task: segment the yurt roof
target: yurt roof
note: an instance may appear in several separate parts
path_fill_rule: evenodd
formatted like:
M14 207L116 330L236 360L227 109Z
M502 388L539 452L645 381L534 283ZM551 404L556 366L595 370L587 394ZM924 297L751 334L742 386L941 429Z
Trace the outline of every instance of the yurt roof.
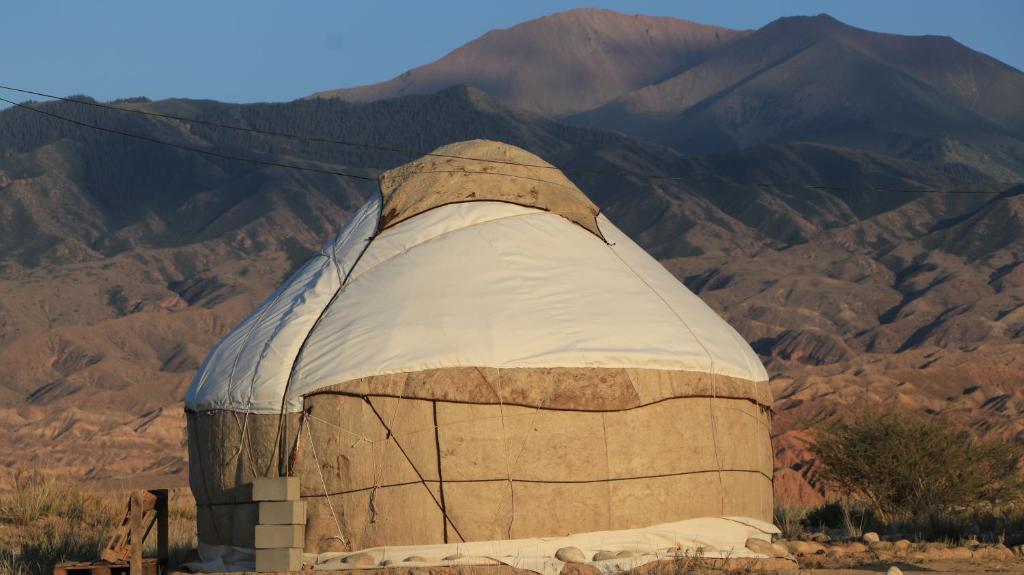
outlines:
M373 376L459 368L518 369L557 368L626 368L707 374L756 383L768 380L762 364L741 336L647 253L613 225L569 179L535 155L506 144L479 140L450 145L381 176L381 194L362 207L342 230L214 348L198 372L186 399L187 410L223 409L259 413L300 410L304 394Z

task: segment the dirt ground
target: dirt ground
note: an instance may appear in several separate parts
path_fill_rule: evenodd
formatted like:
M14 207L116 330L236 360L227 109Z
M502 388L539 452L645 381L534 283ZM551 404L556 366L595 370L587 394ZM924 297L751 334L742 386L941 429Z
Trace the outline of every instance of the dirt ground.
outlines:
M812 565L788 560L730 561L712 560L699 564L676 561L663 561L642 566L627 575L695 575L728 574L747 575L764 574L807 575L874 575L887 572L890 567L897 566L904 574L927 573L934 575L952 574L959 575L974 575L1002 573L1024 573L1024 559L1015 558L1010 560L982 559L954 559L907 562L878 562L853 565L842 565L827 561L819 561ZM464 566L416 568L397 567L339 571L318 571L318 575L535 575L531 572L502 565ZM600 571L589 565L576 565L566 564L560 575L598 575ZM188 575L178 571L170 575ZM239 573L234 575L257 575L246 573ZM286 572L274 575L288 575Z
M797 571L802 575L870 575L887 572L890 567L897 566L904 574L925 573L937 575L949 574L966 575L1002 573L1024 573L1024 561L1020 560L1009 561L987 560L941 560L916 563L872 563L849 568L815 568L807 569L801 568Z

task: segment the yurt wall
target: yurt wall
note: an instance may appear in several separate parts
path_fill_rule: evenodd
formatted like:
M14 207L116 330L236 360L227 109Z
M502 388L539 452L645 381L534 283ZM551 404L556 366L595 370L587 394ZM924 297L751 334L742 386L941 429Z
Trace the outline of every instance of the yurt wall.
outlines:
M315 552L383 546L522 538L630 528L701 516L742 516L771 521L772 508L770 418L765 397L747 383L722 377L721 390L690 382L688 389L702 394L685 397L651 395L645 400L614 385L617 370L574 371L575 388L603 409L571 407L580 403L550 369L532 374L536 379L526 380L521 373L504 378L492 370L449 370L430 379L392 376L374 386L378 390L398 389L399 393L380 395L357 393L372 382L356 382L308 395L302 414L288 414L287 437L281 437L277 416L219 411L189 415L189 433L209 439L208 447L192 440L192 480L200 511L200 538L208 543L250 547L256 510L246 490L253 477L277 474L283 460L300 479L307 506L306 551ZM688 379L682 373L633 370L632 377L640 384ZM500 403L494 391L470 400L474 389L490 375L489 389L502 389ZM450 390L439 399L430 390ZM461 375L465 385L454 386ZM288 450L282 458L279 445Z

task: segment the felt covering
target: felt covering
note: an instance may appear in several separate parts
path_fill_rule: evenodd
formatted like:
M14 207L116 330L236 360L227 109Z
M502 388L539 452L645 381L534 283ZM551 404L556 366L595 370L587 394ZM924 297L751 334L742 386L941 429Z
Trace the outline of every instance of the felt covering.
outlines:
M291 473L299 477L307 504L306 551L320 552L388 545L409 545L563 535L585 531L625 529L688 518L728 514L770 521L772 510L770 416L765 407L747 399L696 397L673 398L634 408L605 411L578 411L510 405L323 393L307 397L305 416L291 415L289 444L298 446ZM215 411L189 414L193 490L199 507L200 539L209 544L244 546L250 543L256 518L245 488L258 473L277 473L276 429L278 416ZM215 440L206 445L191 440L194 433Z
M736 515L770 522L772 511L771 399L765 370L747 343L711 309L602 215L567 178L532 155L502 143L475 141L437 150L445 157L425 157L382 176L380 194L353 216L349 224L213 349L198 372L186 398L191 485L198 505L199 540L206 545L251 548L257 512L248 489L254 477L298 475L308 510L304 550L318 553L374 547L512 540L631 529L707 516Z

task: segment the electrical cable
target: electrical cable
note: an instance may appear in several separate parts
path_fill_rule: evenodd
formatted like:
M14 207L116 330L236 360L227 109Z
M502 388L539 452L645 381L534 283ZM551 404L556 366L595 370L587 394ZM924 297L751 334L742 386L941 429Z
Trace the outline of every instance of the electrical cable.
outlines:
M403 148L282 132L277 132L131 108L60 96L0 84L0 89L8 90L70 103L114 111L141 115L266 136L284 138L308 142L331 144L383 152L404 154L419 157L424 156L543 169L557 170L566 173L624 178L718 184L734 186L776 189L802 189L828 192L849 193L889 193L967 195L997 195L1003 192L997 190L956 188L911 188L889 187L863 188L808 184L791 184L761 181L742 181L723 178L709 178L685 175L639 173L635 172L564 167L547 164L534 164L433 152L426 152ZM173 143L137 134L123 132L79 121L0 97L0 101L86 127L219 157L278 167L311 171L367 180L376 180L369 177L297 165L262 161ZM1022 182L998 182L999 185L1008 187Z
M171 147L219 158L269 166L326 174L369 181L377 181L377 178L368 176L300 165L263 160L230 154L172 142L148 136L87 123L0 97L0 101L53 118L71 123L78 126Z

